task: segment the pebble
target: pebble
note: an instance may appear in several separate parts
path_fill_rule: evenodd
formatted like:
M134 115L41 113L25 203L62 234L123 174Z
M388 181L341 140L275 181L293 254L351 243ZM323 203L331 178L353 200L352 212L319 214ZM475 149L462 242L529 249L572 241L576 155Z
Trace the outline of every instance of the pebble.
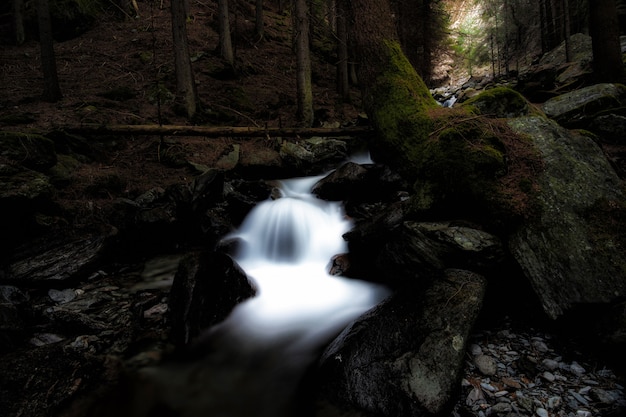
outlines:
M474 364L482 374L488 376L492 376L496 374L498 368L497 363L491 356L481 354L474 357Z
M61 290L51 289L48 291L48 295L51 300L59 304L64 304L74 300L77 295L74 289L67 289Z
M601 417L605 415L626 415L626 398L624 390L614 372L595 363L590 365L581 360L565 359L552 345L556 337L532 329L521 331L507 329L498 331L486 331L470 336L468 343L468 353L472 359L465 364L462 388L464 394L455 407L450 417L486 417L490 416L543 417Z

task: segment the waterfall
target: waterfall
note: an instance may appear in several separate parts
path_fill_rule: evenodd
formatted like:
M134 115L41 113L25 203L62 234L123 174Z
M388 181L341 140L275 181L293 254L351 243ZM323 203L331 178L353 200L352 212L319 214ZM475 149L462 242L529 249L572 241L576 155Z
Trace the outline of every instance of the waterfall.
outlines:
M299 388L307 369L313 364L325 345L353 320L380 302L387 294L387 290L377 284L328 275L327 268L332 256L347 251L342 236L351 226L338 203L319 200L309 192L320 176L280 181L281 198L261 202L251 211L238 230L227 238L241 241L241 251L234 257L258 288L258 295L238 305L225 320L208 331L197 346L202 352L201 358L182 363L175 363L159 368L147 368L142 372L157 386L161 387L157 398L181 416L276 417L298 416L312 409L312 398Z
M238 231L231 236L240 240L241 248L235 259L258 287L258 295L238 306L224 325L236 327L235 332L249 343L270 343L280 339L288 349L315 350L354 319L378 303L386 294L385 290L377 285L358 280L332 276L327 273L329 261L333 255L346 252L347 248L342 236L351 226L339 203L319 200L310 193L311 188L322 176L284 180L280 182L280 198L265 201L259 204L250 212Z

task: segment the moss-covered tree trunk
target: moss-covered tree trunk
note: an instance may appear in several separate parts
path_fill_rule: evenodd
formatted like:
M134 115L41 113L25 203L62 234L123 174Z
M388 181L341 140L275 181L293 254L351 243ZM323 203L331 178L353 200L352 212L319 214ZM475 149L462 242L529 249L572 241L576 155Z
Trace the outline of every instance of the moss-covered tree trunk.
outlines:
M360 64L358 73L363 99L363 105L377 133L377 138L371 145L372 156L376 159L396 166L405 174L410 175L418 159L418 145L426 139L430 130L430 120L426 114L428 108L435 107L436 103L422 80L406 58L401 49L389 2L385 0L355 0L350 3L354 30L352 34Z

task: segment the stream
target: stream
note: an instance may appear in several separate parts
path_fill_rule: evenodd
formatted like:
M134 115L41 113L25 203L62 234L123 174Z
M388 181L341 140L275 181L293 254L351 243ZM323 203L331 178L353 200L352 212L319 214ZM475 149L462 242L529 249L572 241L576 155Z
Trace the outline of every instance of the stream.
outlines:
M237 306L226 320L210 329L201 345L207 352L201 361L188 364L185 372L178 368L160 375L163 385L170 387L165 393L171 406L187 410L181 415L242 416L283 416L300 415L311 406L299 396L299 387L308 368L313 364L325 346L353 320L380 302L389 293L384 287L368 282L329 275L327 271L332 256L348 250L342 235L352 227L339 203L319 200L309 192L313 185L324 176L280 180L281 198L261 202L251 211L238 230L226 238L238 240L240 249L234 257L257 287L257 295Z

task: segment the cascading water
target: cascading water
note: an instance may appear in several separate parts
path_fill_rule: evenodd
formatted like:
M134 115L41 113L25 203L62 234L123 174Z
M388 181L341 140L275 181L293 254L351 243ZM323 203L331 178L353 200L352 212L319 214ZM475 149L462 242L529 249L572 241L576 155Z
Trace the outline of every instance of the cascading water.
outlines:
M321 176L281 181L281 198L262 202L252 210L237 232L229 237L239 239L241 248L235 259L257 285L259 294L236 307L226 320L212 329L209 336L211 352L203 361L203 367L211 370L202 372L203 388L202 395L193 395L193 399L176 401L194 401L199 415L248 416L284 416L299 415L301 411L294 411L302 401L294 399L298 385L307 369L315 360L321 349L351 321L380 302L388 293L383 287L363 281L328 275L327 269L331 256L347 251L342 236L350 227L339 203L322 201L311 195L310 189Z
M236 258L237 262L256 283L259 289L258 296L238 306L228 321L238 321L238 333L247 333L247 337L257 340L280 338L290 338L290 348L314 348L343 327L350 321L379 302L384 293L381 287L366 282L331 276L327 273L327 266L332 256L347 251L342 236L350 227L350 222L346 219L339 203L319 200L309 192L312 187L322 176L281 181L281 198L263 202L253 209L234 236L241 241L242 248Z
M185 363L176 363L161 368L144 370L143 374L159 387L159 399L182 416L271 417L288 417L302 415L303 397L295 394L308 367L312 365L323 347L351 321L380 302L388 293L383 287L363 281L332 276L326 272L331 256L347 251L342 236L351 226L342 211L340 204L316 199L310 192L312 185L322 177L282 180L280 190L283 197L259 203L249 214L237 232L228 237L238 239L241 248L235 259L257 286L258 294L237 306L226 320L211 329L196 346L201 356Z

